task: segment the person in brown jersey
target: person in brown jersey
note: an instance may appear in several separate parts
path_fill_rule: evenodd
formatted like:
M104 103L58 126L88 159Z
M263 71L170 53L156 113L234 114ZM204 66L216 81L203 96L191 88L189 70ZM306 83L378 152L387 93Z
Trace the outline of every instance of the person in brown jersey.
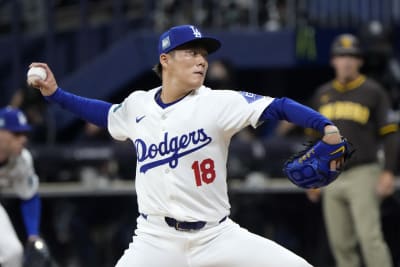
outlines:
M322 208L329 241L337 267L360 267L362 262L368 267L388 267L393 266L391 255L382 233L380 217L380 201L394 192L394 171L396 167L397 141L397 135L398 125L390 120L390 102L386 92L380 84L360 73L360 69L363 63L361 50L358 39L350 34L341 34L333 41L331 52L331 63L335 71L335 79L323 85L318 89L313 97L313 107L328 118L341 129L341 134L346 137L354 146L356 152L346 166L339 179L321 191L317 190L310 190L306 193L311 201L317 201L322 195ZM381 164L377 157L378 147L382 144L385 162ZM361 255L357 252L360 247Z

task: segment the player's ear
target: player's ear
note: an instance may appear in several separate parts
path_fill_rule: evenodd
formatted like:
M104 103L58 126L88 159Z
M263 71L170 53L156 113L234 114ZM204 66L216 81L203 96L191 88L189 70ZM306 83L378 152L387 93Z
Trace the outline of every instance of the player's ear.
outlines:
M167 54L163 53L162 53L159 58L160 63L164 68L168 63L168 58Z

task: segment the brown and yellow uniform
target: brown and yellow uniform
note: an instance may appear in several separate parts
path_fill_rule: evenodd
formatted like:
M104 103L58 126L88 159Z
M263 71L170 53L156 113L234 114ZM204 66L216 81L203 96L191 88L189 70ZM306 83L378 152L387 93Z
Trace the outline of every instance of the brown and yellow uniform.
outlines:
M336 181L323 190L323 212L330 244L338 267L361 267L361 259L357 251L357 245L361 248L364 261L367 267L393 267L389 250L383 238L380 217L380 200L376 192L376 188L382 169L391 171L395 171L397 160L397 133L398 125L392 122L390 116L390 102L385 90L376 82L360 74L353 82L342 84L335 80L321 86L314 95L313 104L316 109L331 120L340 130L342 135L346 137L353 144L356 151L354 155L347 164L346 169ZM377 152L381 144L383 144L385 159L383 167L378 162Z
M377 151L379 147L383 142L385 154L385 169L394 171L396 167L396 139L395 133L398 129L398 125L390 120L390 102L386 92L379 84L361 74L356 80L344 85L335 80L321 86L315 95L313 104L319 112L327 117L338 126L341 132L354 146L356 152L347 166L348 168L361 164L377 162Z

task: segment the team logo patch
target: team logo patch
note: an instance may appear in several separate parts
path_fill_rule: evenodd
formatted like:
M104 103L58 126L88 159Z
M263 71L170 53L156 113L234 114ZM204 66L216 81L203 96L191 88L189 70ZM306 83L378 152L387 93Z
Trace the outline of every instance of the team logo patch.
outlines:
M20 125L25 125L27 124L27 120L23 113L18 113L18 120Z
M114 107L113 111L114 113L119 109L122 107L122 103L120 104L118 104L118 105Z
M263 98L263 96L248 92L240 91L239 93L244 97L249 104L253 102Z
M169 36L168 36L163 39L162 40L162 49L164 50L170 47L170 45L171 45Z

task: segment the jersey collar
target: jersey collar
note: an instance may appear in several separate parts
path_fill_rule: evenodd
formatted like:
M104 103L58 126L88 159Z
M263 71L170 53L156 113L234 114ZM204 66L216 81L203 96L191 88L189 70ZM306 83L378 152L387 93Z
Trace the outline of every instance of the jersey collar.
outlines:
M351 90L353 90L359 87L365 82L366 78L364 75L359 75L356 79L352 81L345 84L340 83L338 80L334 80L332 83L333 88L340 92L345 92Z
M178 102L179 102L185 98L189 95L193 93L194 90L191 91L184 96L177 100L170 103L166 103L162 102L161 98L161 94L162 88L160 88L156 93L154 97L157 104L163 109L164 109Z

